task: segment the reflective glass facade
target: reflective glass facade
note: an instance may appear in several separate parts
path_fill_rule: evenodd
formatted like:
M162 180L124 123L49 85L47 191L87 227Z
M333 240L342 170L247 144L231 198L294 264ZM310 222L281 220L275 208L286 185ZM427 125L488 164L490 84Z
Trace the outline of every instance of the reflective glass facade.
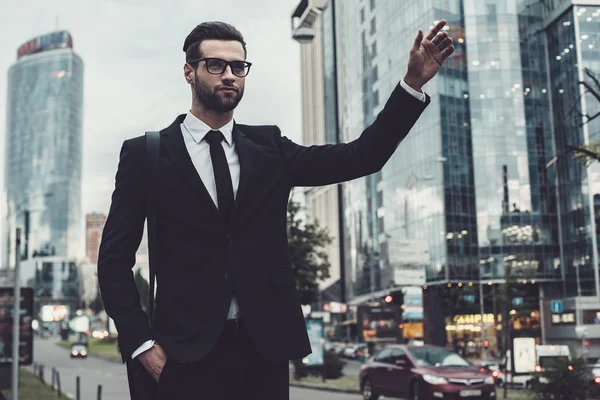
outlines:
M5 265L14 265L14 233L16 225L22 228L22 252L30 257L53 255L68 257L78 257L81 236L82 111L83 103L83 61L71 48L51 48L37 53L22 56L8 71L7 112L4 177L8 205L10 236L5 232L4 246L10 250L3 253Z
M544 286L548 296L594 295L595 273L593 266L596 235L600 230L592 215L590 203L600 216L600 171L596 164L588 168L565 154L569 145L579 145L599 138L600 118L575 128L573 122L581 124L581 112L593 116L600 111L600 103L576 82L591 79L584 74L585 67L599 74L600 6L572 6L570 1L498 0L427 0L416 2L388 0L336 2L338 24L339 120L343 142L353 140L372 122L405 72L409 51L418 27L427 31L440 18L449 20L449 34L455 39L455 52L425 89L432 102L382 172L345 184L344 209L349 299L393 287L393 266L403 262L388 258L387 244L396 238L427 241L432 261L426 268L428 285L480 281L503 282L508 266L523 271ZM578 118L573 116L574 108L579 110Z
M552 99L553 119L558 160L551 171L558 174L561 224L561 232L564 244L565 282L568 296L595 294L595 283L594 258L598 259L595 247L598 237L598 210L600 206L600 169L596 162L587 166L581 162L573 160L569 152L569 146L579 146L591 140L599 140L600 123L598 119L587 122L584 114L592 116L600 112L600 103L577 82L585 81L594 86L593 79L585 74L585 69L589 69L597 75L600 70L600 1L598 6L580 6L570 7L548 27L548 54Z

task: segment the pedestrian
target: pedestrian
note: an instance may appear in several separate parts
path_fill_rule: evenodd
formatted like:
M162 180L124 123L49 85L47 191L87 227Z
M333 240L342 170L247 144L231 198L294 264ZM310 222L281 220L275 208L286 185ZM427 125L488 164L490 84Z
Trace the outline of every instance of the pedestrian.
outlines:
M132 273L136 252L143 235L146 196L149 180L144 136L125 141L122 146L111 207L104 230L99 254L98 277L105 308L116 324L123 361L138 360L157 383L157 399L172 399L283 400L289 398L289 360L305 357L311 350L289 259L286 230L286 209L291 189L296 186L316 186L334 184L375 173L381 169L410 130L430 101L422 90L423 85L435 76L444 61L453 51L452 41L442 29L447 21L441 21L425 36L420 29L410 53L406 75L396 87L374 123L352 143L305 147L288 140L275 125L256 126L244 125L233 120L234 110L243 97L246 78L251 68L242 34L234 26L221 22L205 22L193 29L184 41L185 63L183 69L185 81L191 89L191 109L160 132L160 149L156 183L158 191L155 223L158 241L149 244L150 257L156 256L156 308L151 320L142 308ZM288 60L280 60L280 68L287 69Z

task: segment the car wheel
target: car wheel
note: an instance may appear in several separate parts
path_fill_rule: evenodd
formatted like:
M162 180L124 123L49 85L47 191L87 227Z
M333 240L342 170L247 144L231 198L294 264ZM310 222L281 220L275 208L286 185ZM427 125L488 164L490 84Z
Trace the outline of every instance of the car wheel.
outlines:
M373 388L371 382L367 377L363 382L362 385L362 389L363 399L366 400L376 400L380 397L373 390Z
M411 399L415 400L419 400L421 399L420 390L420 385L418 381L414 381L411 388Z

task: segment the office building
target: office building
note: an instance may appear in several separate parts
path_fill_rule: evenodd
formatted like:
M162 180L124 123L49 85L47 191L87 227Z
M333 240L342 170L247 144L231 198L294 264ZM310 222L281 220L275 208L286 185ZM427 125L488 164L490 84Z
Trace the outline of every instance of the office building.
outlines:
M67 31L57 31L27 41L17 49L17 60L8 71L7 88L4 180L7 199L8 218L3 243L5 248L3 261L6 266L14 266L15 254L15 232L17 227L21 228L22 258L49 256L78 257L82 234L81 225L82 122L83 94L83 62L73 49L73 39Z
M387 0L335 1L339 127L342 142L354 140L375 118L406 71L409 53L418 28L429 31L440 18L448 20L447 32L454 38L455 52L425 89L431 103L386 166L376 174L344 184L344 225L346 273L350 303L356 305L382 299L404 287L419 284L419 266L426 272L423 287L425 339L432 344L449 344L478 353L484 336L490 341L490 351L502 351L496 326L502 322L497 300L506 280L522 294L511 299L516 315L520 306L527 303L531 312L512 323L516 335L534 336L540 342L570 344L576 353L583 353L582 343L589 343L592 353L600 344L600 325L590 324L600 312L598 280L597 218L600 202L599 165L586 165L572 159L569 149L599 138L600 118L584 124L586 115L592 117L600 112L600 102L578 82L595 83L585 70L600 74L600 1L534 0L426 0L418 2ZM416 262L409 250L426 247L426 261Z

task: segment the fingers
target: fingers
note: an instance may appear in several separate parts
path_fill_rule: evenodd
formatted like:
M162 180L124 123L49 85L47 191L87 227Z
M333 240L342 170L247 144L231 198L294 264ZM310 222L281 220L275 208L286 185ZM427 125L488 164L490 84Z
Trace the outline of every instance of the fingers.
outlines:
M446 48L451 45L453 41L450 37L446 37L438 46L441 52L442 51Z
M439 46L442 41L448 37L448 33L447 32L443 32L434 37L436 38L434 38L431 42L437 46Z
M421 41L422 43L424 33L423 33L422 29L419 29L412 48L411 51L415 52L418 51L421 45Z
M444 60L450 56L454 51L454 46L451 45L443 50L441 54Z
M426 39L431 41L440 31L447 23L447 21L445 20L440 20L436 25L429 33L426 38Z

